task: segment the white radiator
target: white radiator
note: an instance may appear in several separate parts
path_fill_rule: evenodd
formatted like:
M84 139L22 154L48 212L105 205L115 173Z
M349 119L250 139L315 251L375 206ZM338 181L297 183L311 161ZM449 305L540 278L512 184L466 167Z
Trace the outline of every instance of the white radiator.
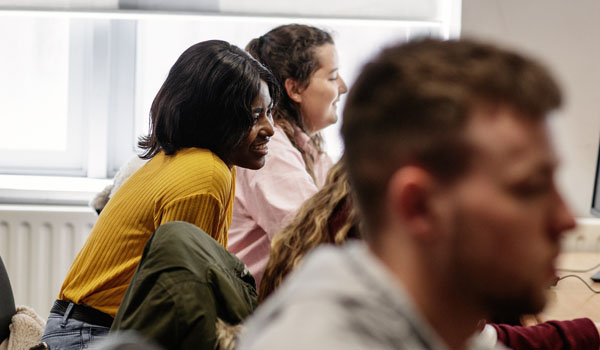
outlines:
M0 255L6 266L12 286L16 304L30 305L42 318L47 318L53 302L56 298L63 281L72 262L88 235L97 217L93 210L85 206L0 205Z

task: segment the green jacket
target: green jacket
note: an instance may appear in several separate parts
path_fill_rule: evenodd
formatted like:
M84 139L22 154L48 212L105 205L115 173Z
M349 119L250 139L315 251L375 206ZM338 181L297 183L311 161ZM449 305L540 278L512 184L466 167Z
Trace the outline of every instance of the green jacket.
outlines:
M167 349L216 349L215 323L218 318L232 325L242 322L256 307L256 292L254 280L243 263L195 225L183 222L169 222L159 227L146 244L141 260L125 294L110 331L135 330L143 336L151 339Z

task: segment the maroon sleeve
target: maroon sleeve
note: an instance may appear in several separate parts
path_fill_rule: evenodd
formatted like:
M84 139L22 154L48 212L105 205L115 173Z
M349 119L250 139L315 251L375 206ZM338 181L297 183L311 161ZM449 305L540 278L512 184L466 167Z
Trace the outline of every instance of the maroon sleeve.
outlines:
M550 321L527 327L506 325L507 324L489 324L496 329L498 336L498 340L510 348L514 350L545 349L551 350L568 349L599 349L600 341L598 331L594 323L589 318L581 318L568 321Z

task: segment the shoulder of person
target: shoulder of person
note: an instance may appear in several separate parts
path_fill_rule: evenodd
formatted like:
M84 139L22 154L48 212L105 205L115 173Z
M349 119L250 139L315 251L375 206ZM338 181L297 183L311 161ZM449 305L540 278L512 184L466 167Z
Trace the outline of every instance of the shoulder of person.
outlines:
M164 177L165 181L172 181L171 186L179 187L180 194L203 193L213 193L219 198L228 198L235 176L235 171L234 167L230 168L215 154L209 150L196 148L191 148L178 151L177 158L177 164L172 164L167 171L164 172L159 176Z
M183 160L181 166L192 171L196 171L206 176L210 176L231 180L233 171L233 167L231 168L217 155L208 149L194 148L188 148L190 149L179 150L177 156Z

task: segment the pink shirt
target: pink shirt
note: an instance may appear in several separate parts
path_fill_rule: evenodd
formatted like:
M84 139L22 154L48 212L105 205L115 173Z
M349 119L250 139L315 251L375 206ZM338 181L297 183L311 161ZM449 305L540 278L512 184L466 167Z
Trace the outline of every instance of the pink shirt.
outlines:
M237 169L236 188L232 222L228 234L228 249L245 263L254 277L258 288L269 258L271 238L287 224L304 201L313 195L323 185L327 172L332 165L331 159L325 154L317 158L314 168L316 180L316 184L306 170L304 161L301 154L291 143L282 129L276 126L274 135L268 144L269 152L266 157L265 166L259 170ZM306 144L309 138L306 134L302 133L298 143L310 152L310 146Z

